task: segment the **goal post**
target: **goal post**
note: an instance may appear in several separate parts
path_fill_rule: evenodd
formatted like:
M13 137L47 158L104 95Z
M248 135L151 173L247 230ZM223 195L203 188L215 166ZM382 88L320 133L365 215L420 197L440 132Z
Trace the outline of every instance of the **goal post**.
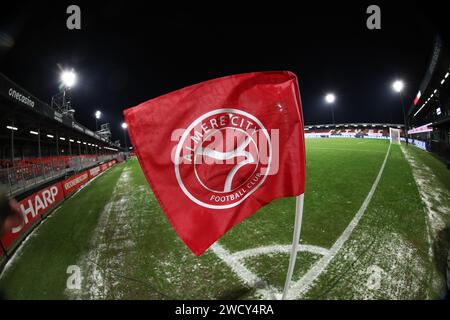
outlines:
M390 143L392 144L396 144L400 145L400 129L390 128L389 127L390 131Z

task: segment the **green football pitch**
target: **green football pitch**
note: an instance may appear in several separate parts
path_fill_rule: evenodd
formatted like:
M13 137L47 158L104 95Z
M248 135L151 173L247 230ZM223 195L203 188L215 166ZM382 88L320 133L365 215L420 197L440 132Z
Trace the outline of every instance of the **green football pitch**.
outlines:
M174 232L152 193L136 159L132 159L107 171L66 201L29 236L8 264L0 279L0 290L6 298L17 299L279 299L287 269L295 211L295 198L276 200L234 228L200 257L194 256ZM450 171L433 156L412 146L389 145L389 141L362 139L308 139L306 143L307 157L307 180L300 250L289 297L295 299L439 299L445 289L445 263L450 244ZM82 274L80 286L66 286L74 267Z

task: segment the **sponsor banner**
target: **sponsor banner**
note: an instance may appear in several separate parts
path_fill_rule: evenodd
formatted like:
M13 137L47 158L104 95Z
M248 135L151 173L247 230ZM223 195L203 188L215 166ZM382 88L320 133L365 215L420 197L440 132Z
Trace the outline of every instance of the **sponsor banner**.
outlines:
M73 123L72 121L72 128L76 129L82 132L84 132L84 128L80 125L74 121Z
M26 93L20 91L13 88L9 88L8 93L9 97L18 101L25 105L30 106L28 107L34 108L35 104L35 101Z
M110 161L101 165L100 167L100 171L103 172L112 167L115 163L114 159L113 161Z
M67 179L45 188L22 200L19 203L20 208L24 217L24 223L21 225L14 228L0 239L2 245L8 252L11 248L11 244L22 234L28 231L29 227L43 215L48 212L58 203L65 198L69 196L92 178L115 164L114 160L102 165L83 172ZM0 259L4 254L0 247Z
M373 139L381 139L388 140L391 138L388 136L368 136L364 138Z
M417 134L421 133L432 132L433 130L434 129L430 126L431 124L432 123L428 123L428 124L415 128L408 130L408 134Z
M103 164L101 166L101 172L102 172L106 171L109 167L109 164L107 163Z
M89 175L89 171L83 171L83 172L69 178L65 180L63 180L62 184L65 196L67 197L68 196L74 192L80 187L84 184L88 182L90 179Z
M306 133L304 134L305 138L312 138L329 137L330 135L330 133Z
M414 139L410 139L408 140L417 147L425 151L428 151L427 144L425 141L422 141Z
M31 224L37 220L43 214L50 210L53 206L64 198L63 188L61 183L57 183L41 190L26 198L20 201L19 204L21 210L24 218L23 224L14 228L8 233L2 237L1 241L4 248L9 248L12 242L18 238L23 232L29 228Z
M367 136L370 137L379 138L377 137L381 137L384 135L381 133L368 133Z
M101 168L102 167L99 166L89 169L89 178L91 179L95 177L102 172Z

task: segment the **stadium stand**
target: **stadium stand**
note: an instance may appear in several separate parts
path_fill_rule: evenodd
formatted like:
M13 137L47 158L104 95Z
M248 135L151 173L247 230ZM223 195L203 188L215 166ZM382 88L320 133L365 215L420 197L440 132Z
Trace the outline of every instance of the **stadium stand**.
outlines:
M305 126L305 138L331 137L340 138L338 137L351 138L362 138L385 139L390 139L389 128L396 128L401 130L401 135L404 136L403 131L403 125L399 124L383 124L361 123L354 123L350 124L338 124L334 125L330 124L310 126Z
M422 143L424 149L434 153L446 162L450 170L450 76L450 53L448 45L440 36L436 36L434 45L431 56L429 65L416 95L411 104L408 114L409 129L407 134Z
M116 158L126 151L118 145L112 143L74 120L73 116L60 113L25 90L0 73L0 191L4 192L11 196L17 197L41 186L60 179L64 179L81 171Z

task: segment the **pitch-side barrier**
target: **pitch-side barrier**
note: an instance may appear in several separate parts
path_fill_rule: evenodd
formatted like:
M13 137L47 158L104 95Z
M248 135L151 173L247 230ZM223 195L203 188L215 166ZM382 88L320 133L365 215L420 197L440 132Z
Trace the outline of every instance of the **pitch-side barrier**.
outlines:
M106 171L117 163L115 159L82 172L44 188L20 201L19 205L24 218L22 225L14 227L0 239L0 270L8 259L20 245L23 241L33 230L39 224L57 207L67 198L76 192L80 188L100 174Z

